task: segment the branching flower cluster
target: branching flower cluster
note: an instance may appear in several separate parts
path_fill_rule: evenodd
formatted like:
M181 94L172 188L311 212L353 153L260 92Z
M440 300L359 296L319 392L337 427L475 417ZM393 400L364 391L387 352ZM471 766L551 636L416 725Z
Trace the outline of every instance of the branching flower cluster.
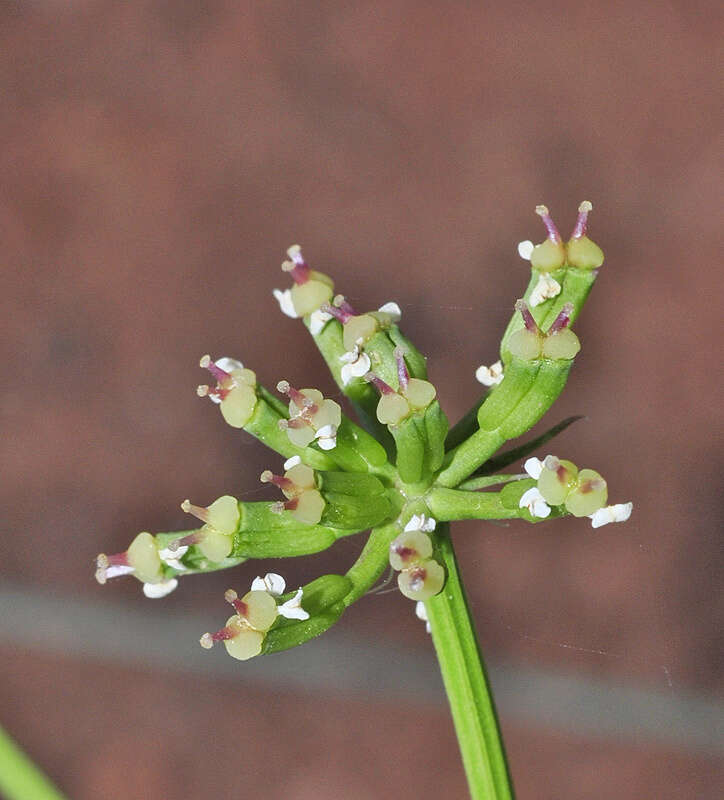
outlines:
M273 291L283 314L303 320L337 384L359 417L358 425L317 388L295 388L281 379L274 394L258 383L256 374L234 358L203 356L199 365L210 373L213 385L199 385L197 393L218 405L225 422L256 437L282 458L282 469L263 471L260 480L276 487L284 498L273 502L243 502L227 494L204 507L185 500L180 507L202 524L184 532L138 534L125 552L97 557L97 581L128 574L140 580L147 597L162 597L177 587L179 577L234 567L250 559L294 557L323 551L341 538L369 531L357 561L343 574L328 574L288 593L283 577L272 573L256 578L243 597L231 588L224 595L234 612L221 629L200 637L204 648L222 641L230 655L241 660L299 645L326 631L391 569L403 594L417 603L416 615L428 621L427 604L444 590L451 566L443 552L439 523L462 519L523 519L531 524L567 515L590 518L593 527L629 519L632 503L608 505L608 486L601 474L552 455L526 458L523 473L507 474L500 471L531 454L572 422L568 420L527 444L500 452L507 441L523 435L540 420L561 392L581 344L572 329L603 262L602 250L585 235L590 203L583 202L570 240L564 242L544 205L537 208L548 233L541 245L522 241L517 251L530 262L531 279L502 338L499 361L475 371L486 391L474 408L450 429L433 384L428 380L426 359L400 330L401 309L388 301L377 310L358 314L343 295L335 293L332 278L309 267L298 244L290 248L282 268L294 281L290 289Z

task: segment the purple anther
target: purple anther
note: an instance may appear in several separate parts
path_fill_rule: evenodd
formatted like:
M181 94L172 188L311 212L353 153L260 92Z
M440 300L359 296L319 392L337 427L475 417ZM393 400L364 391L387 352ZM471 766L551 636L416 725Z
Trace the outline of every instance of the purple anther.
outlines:
M581 239L586 233L587 220L589 212L592 210L592 204L588 201L584 201L579 205L578 212L578 216L571 237L573 239Z
M547 230L549 239L556 244L560 244L562 241L561 237L550 215L548 208L544 205L538 205L535 210L536 212L541 218Z
M548 330L547 334L550 335L556 333L569 325L571 320L571 315L573 311L573 304L569 302L565 304L556 318Z
M524 322L525 328L532 333L539 333L539 328L529 309L527 304L524 300L520 299L515 302L515 309L520 312Z
M355 315L342 308L337 307L328 303L325 303L320 306L321 311L330 315L336 319L342 324L344 324Z

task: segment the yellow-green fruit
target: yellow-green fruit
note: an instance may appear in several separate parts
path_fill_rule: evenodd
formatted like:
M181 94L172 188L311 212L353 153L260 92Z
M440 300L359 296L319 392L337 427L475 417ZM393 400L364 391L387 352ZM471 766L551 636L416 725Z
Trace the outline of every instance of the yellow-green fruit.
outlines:
M397 424L411 413L411 409L409 404L403 396L396 393L390 393L381 395L377 408L377 419L383 424L393 425Z
M571 239L567 244L567 259L570 266L582 269L595 269L601 266L604 261L604 254L600 247L586 236L575 239Z
M210 561L214 563L218 563L224 560L231 552L233 544L233 537L229 534L223 533L209 526L202 527L202 538L197 546L200 552Z
M273 596L266 591L260 590L253 590L244 595L241 601L246 607L246 612L244 617L249 625L256 630L261 631L267 631L273 624L278 614L276 601Z
M401 533L391 544L389 550L389 562L393 569L398 570L406 569L415 563L428 559L432 554L432 543L430 537L422 531L409 531Z
M149 532L142 532L137 535L129 547L127 553L129 565L133 567L135 577L145 583L155 583L160 581L163 577L160 557L154 537Z
M379 327L379 321L367 313L362 315L352 317L344 324L343 331L343 340L344 346L347 351L352 351L360 338L363 344L371 338L377 331Z
M227 534L233 534L236 530L238 526L240 515L239 507L237 499L233 496L225 495L214 501L208 508L208 524L217 531Z
M581 348L580 342L576 334L568 328L564 328L548 336L543 340L542 355L546 358L556 360L569 360L574 358Z
M431 558L400 572L398 576L398 586L403 595L415 601L426 600L440 592L444 584L445 575L443 567Z
M535 246L531 255L531 265L533 268L543 272L549 272L562 268L566 262L566 250L562 243L556 243L547 238L544 242Z
M302 493L298 498L296 508L290 511L294 517L301 522L313 525L319 523L326 504L320 492L315 489L310 489Z
M419 409L426 408L435 399L436 391L435 387L429 381L413 378L409 378L408 385L403 394L413 409Z
M577 487L578 468L570 461L556 459L557 466L552 469L544 465L538 480L538 488L544 499L551 505L561 505L572 490Z
M234 615L227 620L226 627L234 631L235 635L231 638L223 641L225 647L230 656L239 660L247 660L255 656L260 654L265 634L262 632L254 630L244 623L238 616Z
M577 487L565 499L565 507L573 516L581 517L591 515L600 508L606 505L608 499L607 486L606 482L598 472L588 469L582 469L578 475Z
M330 301L333 295L333 282L327 275L311 270L309 279L302 284L294 284L291 289L292 304L297 315L304 316L316 310L323 304Z
M237 428L243 428L249 421L253 413L257 400L255 390L252 386L245 384L234 386L221 401L220 408L224 420L231 426Z
M540 358L542 346L541 336L538 334L523 328L512 333L508 341L508 348L511 354L525 361L532 361Z

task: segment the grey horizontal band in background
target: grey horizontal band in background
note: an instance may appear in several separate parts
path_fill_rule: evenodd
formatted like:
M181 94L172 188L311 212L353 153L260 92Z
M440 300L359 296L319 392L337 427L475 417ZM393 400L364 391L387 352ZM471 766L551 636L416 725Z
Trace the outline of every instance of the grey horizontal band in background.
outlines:
M242 671L245 684L256 683L260 688L292 690L316 695L325 691L359 698L416 703L444 704L445 699L434 653L417 652L347 634L339 627L301 648L242 663L229 658L221 648L210 654L198 645L198 635L209 628L209 618L171 612L150 602L143 614L118 603L106 602L100 604L8 586L0 588L0 642L74 657L202 675L214 679L238 679ZM662 745L700 755L724 753L724 704L716 699L677 690L657 691L593 679L493 662L488 666L500 714L521 723L582 736L604 738L642 745Z

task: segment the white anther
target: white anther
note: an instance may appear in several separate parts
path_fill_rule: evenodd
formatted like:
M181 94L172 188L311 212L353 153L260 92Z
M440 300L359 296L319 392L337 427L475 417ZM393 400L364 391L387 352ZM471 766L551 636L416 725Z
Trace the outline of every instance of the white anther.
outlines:
M532 307L537 307L547 300L557 296L561 291L561 285L547 273L541 273L535 286L529 298L529 305Z
M548 517L551 513L551 509L548 505L538 489L536 487L532 487L521 496L519 503L519 508L526 508L533 517L544 518Z
M627 503L611 505L599 509L589 516L592 522L592 527L597 528L610 523L623 522L628 520L631 516L633 505L632 501Z
M504 375L503 367L501 361L497 361L489 367L484 365L477 368L475 375L477 381L486 386L492 386L497 385L502 382Z

